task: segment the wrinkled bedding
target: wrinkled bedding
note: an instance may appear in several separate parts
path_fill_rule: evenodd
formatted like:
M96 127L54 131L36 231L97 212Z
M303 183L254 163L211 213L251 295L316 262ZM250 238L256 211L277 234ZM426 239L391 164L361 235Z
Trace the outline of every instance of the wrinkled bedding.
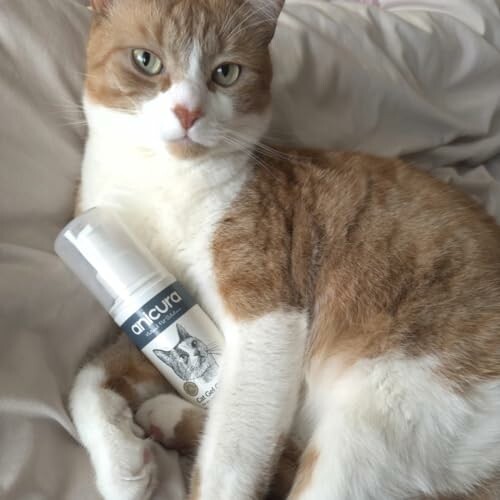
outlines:
M58 231L71 216L86 131L79 105L84 69L84 48L89 18L85 0L0 0L0 451L0 498L7 500L98 499L89 461L79 443L66 408L66 398L75 373L89 351L103 341L111 327L108 317L54 255L51 247ZM500 129L500 5L495 0L382 0L375 2L312 0L289 0L272 47L275 64L274 119L269 138L275 142L314 147L362 150L383 155L405 155L416 164L457 185L479 201L500 221ZM177 496L163 483L164 498Z

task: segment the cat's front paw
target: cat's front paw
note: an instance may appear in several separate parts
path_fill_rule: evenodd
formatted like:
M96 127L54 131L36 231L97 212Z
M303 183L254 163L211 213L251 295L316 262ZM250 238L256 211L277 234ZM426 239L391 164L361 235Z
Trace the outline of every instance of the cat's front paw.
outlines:
M105 500L150 500L157 486L157 466L152 441L141 437L142 432L132 419L132 415L118 420L108 427L105 437L98 452L94 454L94 462L96 473L96 480L99 491Z
M194 450L198 444L200 435L204 424L205 415L205 411L200 408L196 407L187 401L174 394L163 394L149 400L144 403L139 409L135 417L137 421L147 434L167 448L176 450L182 452L190 452Z

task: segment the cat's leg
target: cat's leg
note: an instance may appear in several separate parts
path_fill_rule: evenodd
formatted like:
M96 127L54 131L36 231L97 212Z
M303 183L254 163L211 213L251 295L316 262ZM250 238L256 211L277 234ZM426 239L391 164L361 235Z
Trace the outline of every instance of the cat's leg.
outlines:
M220 385L218 392L211 404L191 486L191 498L198 500L244 500L262 497L266 491L292 424L297 406L302 374L302 366L307 334L307 319L305 314L298 312L282 311L270 313L255 320L233 322L223 328L226 338Z
M317 410L317 424L307 448L302 456L297 475L289 500L315 500L319 499L352 500L393 500L425 498L472 499L475 488L488 483L500 468L500 382L478 384L463 392L455 389L454 385L439 373L439 361L433 357L411 358L386 356L375 360L362 360L343 370L341 375L331 376L340 371L341 360L331 359L309 379L308 403Z
M191 477L192 460L199 445L207 414L206 411L173 394L161 394L143 403L136 414L136 420L146 432L168 449L175 449L180 453L185 477ZM299 456L299 450L290 439L285 446L274 474L266 500L285 500L291 488L296 472Z
M81 370L77 376L70 398L70 407L73 419L81 440L88 451L95 470L98 489L106 500L146 500L150 498L158 482L155 443L150 439L146 439L144 431L134 420L133 411L144 401L162 392L171 390L165 380L124 335L120 335L115 343L107 348ZM173 456L161 456L171 480L180 483L174 489L182 494L184 486L177 458Z

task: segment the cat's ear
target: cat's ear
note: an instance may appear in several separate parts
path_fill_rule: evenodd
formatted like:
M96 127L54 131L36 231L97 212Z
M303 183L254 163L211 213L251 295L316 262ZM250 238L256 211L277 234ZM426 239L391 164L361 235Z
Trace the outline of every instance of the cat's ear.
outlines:
M93 12L102 14L107 12L113 1L114 0L90 0L90 5L89 7Z
M176 326L179 337L179 341L181 342L191 337L190 335L184 327L178 323L177 324Z
M156 356L162 361L169 366L170 366L172 360L171 353L171 352L158 349L154 349L153 351Z
M277 19L280 13L284 6L285 0L251 0L252 3L258 7L259 7L269 15Z
M256 11L256 14L262 17L266 22L267 20L269 28L268 35L268 44L272 39L276 29L278 18L284 6L285 0L249 0L253 6Z

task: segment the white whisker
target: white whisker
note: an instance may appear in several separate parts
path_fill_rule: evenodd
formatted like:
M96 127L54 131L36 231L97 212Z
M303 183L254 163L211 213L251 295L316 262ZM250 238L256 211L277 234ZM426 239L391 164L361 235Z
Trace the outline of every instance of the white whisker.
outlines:
M232 33L231 36L235 37L241 33L246 30L252 29L264 24L268 24L272 22L268 19L258 19L260 20L254 22L250 24L247 24L243 26L237 31Z
M260 142L256 143L247 140L244 135L233 130L229 130L221 130L221 132L228 136L238 140L240 143L244 143L248 147L253 148L263 155L274 159L291 160L294 156L281 151L276 149L269 145Z
M221 138L230 144L235 146L242 151L244 151L248 156L251 159L259 166L265 169L271 176L277 180L279 180L271 168L265 163L263 159L257 156L254 151L254 147L247 145L236 138L225 135Z
M240 32L248 27L244 25L254 16L258 16L260 14L264 14L264 20L261 19L261 21L270 22L274 21L276 19L269 14L267 18L266 16L268 13L269 5L264 2L260 7L256 9L252 6L250 6L250 12L245 16L243 18L227 36L228 38L236 36Z
M246 1L247 0L244 0L240 5L231 15L227 17L224 23L221 28L220 35L225 35L226 30L230 29L230 24L240 12L242 9L248 5Z

